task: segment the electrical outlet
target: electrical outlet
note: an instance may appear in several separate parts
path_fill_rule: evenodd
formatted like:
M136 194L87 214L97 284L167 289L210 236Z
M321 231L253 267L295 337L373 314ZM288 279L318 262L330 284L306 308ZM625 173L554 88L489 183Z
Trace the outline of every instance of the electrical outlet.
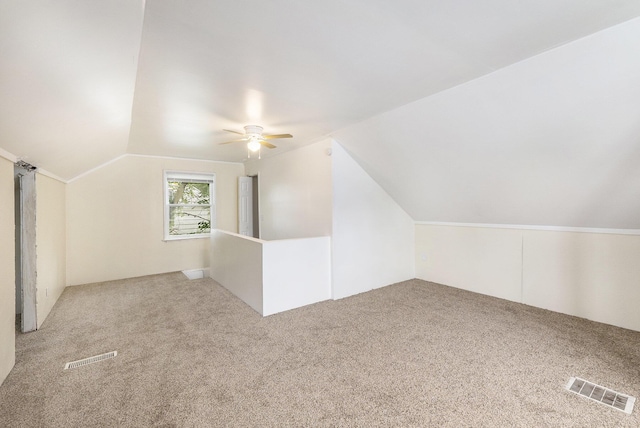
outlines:
M424 253L422 253L420 257L421 261L426 262L427 260L427 255Z

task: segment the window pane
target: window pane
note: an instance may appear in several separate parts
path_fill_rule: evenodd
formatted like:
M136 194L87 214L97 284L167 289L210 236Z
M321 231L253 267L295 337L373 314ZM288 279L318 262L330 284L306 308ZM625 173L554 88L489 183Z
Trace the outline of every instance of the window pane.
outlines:
M210 183L178 181L172 181L168 181L169 201L170 204L210 204Z
M210 231L210 206L197 207L190 207L178 206L169 208L170 213L169 218L169 234L174 236L177 235L183 235L209 233Z

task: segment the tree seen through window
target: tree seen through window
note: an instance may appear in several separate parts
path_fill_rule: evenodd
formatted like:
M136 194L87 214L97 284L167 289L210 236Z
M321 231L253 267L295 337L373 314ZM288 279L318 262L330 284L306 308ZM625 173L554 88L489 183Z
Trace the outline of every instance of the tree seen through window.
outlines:
M173 236L180 235L188 235L209 233L211 228L211 187L209 182L194 182L183 180L173 180L169 179L167 182L169 209L169 235Z

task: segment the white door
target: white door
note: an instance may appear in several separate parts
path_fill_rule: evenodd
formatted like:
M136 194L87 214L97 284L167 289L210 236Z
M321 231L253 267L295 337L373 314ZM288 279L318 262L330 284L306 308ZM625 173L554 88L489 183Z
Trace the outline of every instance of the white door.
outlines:
M253 204L252 177L239 177L238 189L239 201L238 212L239 222L238 231L239 229L239 234L253 237Z

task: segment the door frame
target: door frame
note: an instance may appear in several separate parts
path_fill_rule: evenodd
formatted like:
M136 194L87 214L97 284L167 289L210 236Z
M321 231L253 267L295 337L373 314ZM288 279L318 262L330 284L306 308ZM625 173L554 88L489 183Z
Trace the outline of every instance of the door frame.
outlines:
M253 181L252 177L244 176L240 176L238 179L238 233L241 235L253 237L254 236L253 227Z
M16 297L21 301L18 303L21 317L21 332L27 332L37 330L37 267L36 240L36 177L35 168L30 165L23 166L16 163L14 168L16 216L15 224L16 254L16 273L15 277L16 289Z

